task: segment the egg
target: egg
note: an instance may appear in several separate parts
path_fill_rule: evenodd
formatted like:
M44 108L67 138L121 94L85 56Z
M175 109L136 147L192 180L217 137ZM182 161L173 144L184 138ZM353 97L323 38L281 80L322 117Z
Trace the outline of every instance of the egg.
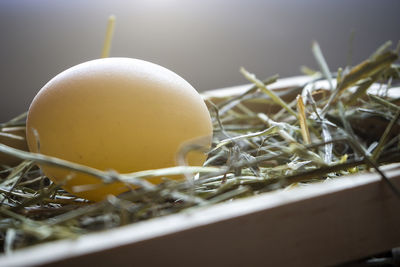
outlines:
M28 112L26 130L28 146L30 151L59 158L102 170L114 170L120 173L125 173L176 166L178 152L185 146L194 144L206 147L210 147L212 132L212 124L209 112L201 96L190 84L177 74L159 65L138 59L124 58L106 58L89 61L72 67L62 72L49 81L37 94L31 104ZM63 188L74 195L93 201L100 201L110 194L117 195L128 190L127 186L121 183L104 184L100 179L89 175L47 165L39 165L44 174L56 183L64 183ZM187 161L193 166L201 166L206 158L204 152L189 152ZM161 176L148 180L156 184L161 182ZM181 175L173 178L180 179Z

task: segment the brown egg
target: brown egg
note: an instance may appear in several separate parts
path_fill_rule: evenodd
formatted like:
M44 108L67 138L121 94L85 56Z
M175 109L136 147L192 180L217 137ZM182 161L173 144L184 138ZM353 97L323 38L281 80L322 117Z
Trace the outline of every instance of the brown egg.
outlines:
M120 173L125 173L176 166L177 153L185 144L192 143L207 146L211 144L212 125L209 113L201 97L191 85L175 73L161 66L137 59L123 58L108 58L90 61L73 67L61 73L48 82L35 97L29 109L27 124L27 138L30 151L38 152L102 170L113 169ZM122 184L101 185L100 179L79 173L74 173L63 188L78 196L96 201L103 199L108 194L116 195L127 190ZM57 182L64 181L70 172L60 168L41 166L45 174L51 179ZM189 161L191 165L199 166L203 164L205 156L202 152L191 153ZM75 185L97 184L92 189L80 192L74 191ZM162 180L158 177L150 181L158 184Z

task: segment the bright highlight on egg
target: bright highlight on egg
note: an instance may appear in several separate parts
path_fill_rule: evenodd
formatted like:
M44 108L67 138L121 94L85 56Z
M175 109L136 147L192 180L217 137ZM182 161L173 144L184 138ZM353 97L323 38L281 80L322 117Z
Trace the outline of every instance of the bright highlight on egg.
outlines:
M177 74L161 66L142 60L126 58L105 58L82 63L61 73L48 82L37 94L29 109L26 128L28 145L31 152L37 152L102 170L115 170L120 173L125 173L176 166L177 155L183 146L194 144L206 147L210 146L212 134L212 124L208 110L202 98L192 86ZM94 201L102 200L109 194L117 195L129 189L121 183L103 185L99 179L85 174L71 172L60 168L42 165L41 168L46 176L58 183L65 182L63 188L73 194ZM201 166L207 156L202 152L193 151L188 154L187 159L190 166ZM95 185L89 190L77 192L73 189L82 185ZM154 183L162 182L160 177L149 180ZM177 179L183 177L171 177Z

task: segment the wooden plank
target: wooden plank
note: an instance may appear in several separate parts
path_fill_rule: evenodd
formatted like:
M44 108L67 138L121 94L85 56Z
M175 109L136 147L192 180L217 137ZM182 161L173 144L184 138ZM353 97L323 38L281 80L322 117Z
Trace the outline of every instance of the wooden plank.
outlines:
M256 196L164 217L95 234L84 236L78 239L54 242L18 251L11 255L0 257L0 266L23 266L30 265L53 266L91 266L129 265L143 266L156 265L173 266L323 266L336 264L381 252L400 245L400 202L376 173L368 173L350 176L289 190L281 190ZM400 187L400 163L382 168L393 183Z

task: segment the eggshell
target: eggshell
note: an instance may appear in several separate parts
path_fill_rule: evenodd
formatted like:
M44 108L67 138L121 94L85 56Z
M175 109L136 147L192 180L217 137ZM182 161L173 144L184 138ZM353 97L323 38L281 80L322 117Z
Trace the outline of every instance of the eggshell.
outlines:
M144 170L176 166L177 153L185 144L194 143L204 146L209 146L211 142L212 126L210 115L202 98L190 84L173 72L161 66L142 60L126 58L107 58L86 62L73 67L61 73L48 82L35 97L29 109L27 121L27 138L30 151L56 157L102 170L113 169L120 173L127 173ZM78 173L74 173L58 168L42 165L42 170L52 180L58 182L66 182L64 189L78 196L98 202L110 193L116 195L128 189L121 184L102 185L98 178ZM190 154L189 163L194 166L201 166L206 157L203 153L198 152ZM95 184L90 190L78 192L76 185ZM151 179L152 183L160 183L161 177Z

